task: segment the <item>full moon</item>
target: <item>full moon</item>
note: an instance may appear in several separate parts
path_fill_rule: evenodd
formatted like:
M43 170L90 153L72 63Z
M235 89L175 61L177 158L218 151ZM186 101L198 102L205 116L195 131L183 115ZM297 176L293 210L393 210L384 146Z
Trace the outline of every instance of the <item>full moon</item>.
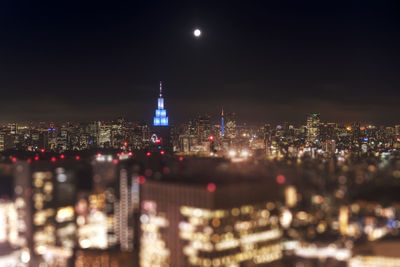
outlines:
M201 31L199 29L195 29L193 33L195 37L199 37L201 35Z

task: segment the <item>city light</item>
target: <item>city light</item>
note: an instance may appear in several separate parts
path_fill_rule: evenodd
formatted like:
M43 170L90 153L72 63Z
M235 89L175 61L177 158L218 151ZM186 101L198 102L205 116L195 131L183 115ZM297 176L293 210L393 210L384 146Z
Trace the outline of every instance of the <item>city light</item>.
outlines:
M216 185L213 183L209 183L207 186L207 191L210 192L215 192L216 188Z
M141 185L145 183L146 182L146 178L143 176L139 176L137 179L138 184L142 184Z
M240 154L241 157L243 157L247 158L249 156L249 152L246 150L242 150Z
M29 10L20 5L6 5L1 20L1 82L2 86L0 136L0 267L231 267L296 266L400 267L400 126L399 53L400 5L378 1L362 1L342 4L337 1L313 3L272 4L267 1L242 1L238 3L194 1L159 4L148 1L128 1L122 6L113 2L67 6L59 1L52 1L51 5Z
M282 184L285 183L286 179L285 176L280 174L280 176L279 174L276 178L276 180L278 184Z
M349 238L366 242L378 242L389 236L397 237L396 231L400 228L397 208L388 204L373 202L350 202L344 197L350 195L348 182L353 181L355 188L385 176L388 182L398 181L397 156L386 151L378 154L376 163L369 161L367 165L361 160L355 171L349 173L348 168L353 168L349 160L349 151L332 149L340 143L330 138L323 149L302 146L301 150L288 149L286 157L260 158L258 154L264 143L255 145L257 134L236 134L241 143L244 137L254 147L230 143L223 149L219 147L220 138L213 139L216 150L211 158L205 149L194 157L186 153L177 154L176 161L168 161L173 157L132 158L133 151L103 152L70 156L76 160L86 159L80 163L93 171L93 190L79 195L78 200L73 198L63 205L59 200L75 193L78 172L73 166L64 152L54 156L43 155L42 170L33 172L23 164L33 159L30 165L33 169L41 158L37 155L28 157L21 156L24 160L12 160L7 163L17 166L15 170L32 177L32 185L16 186L14 190L18 197L7 210L0 210L0 220L5 227L0 229L0 240L10 242L16 246L26 244L16 225L26 225L22 211L32 207L33 249L19 252L17 262L31 261L31 255L38 254L44 261L50 254L64 261L75 253L72 248L81 250L100 249L105 251L119 244L126 250L131 250L134 226L129 223L133 210L143 207L139 226L143 235L137 237L143 246L140 250L142 264L150 266L171 261L171 253L176 250L164 233L176 228L179 233L175 238L184 242L181 253L187 261L196 266L231 261L236 264L251 262L259 265L284 259L287 251L301 259L329 259L353 263L366 259L351 254L354 243L319 244L320 237L327 234L336 235L338 240ZM163 204L176 196L189 198L176 206L183 219L178 222L167 220L168 211ZM315 179L315 170L332 170L332 163L338 173L330 180L334 188L330 191L317 190L323 185L323 178ZM219 201L233 201L232 207L224 209L207 208L191 204L197 193L202 200L208 199L210 205ZM263 203L237 205L243 198L246 191L249 197L264 199ZM168 151L157 147L149 147L163 155L170 155ZM210 134L203 134L203 144L210 144ZM306 236L309 243L299 242L298 235ZM328 160L337 152L337 162ZM214 252L223 252L225 256L213 256ZM154 260L160 249L163 257ZM145 156L150 157L153 153L145 149ZM320 165L320 158L331 163ZM319 142L320 137L304 142ZM51 162L56 162L57 158L61 159L55 168ZM271 199L275 194L279 196L280 201ZM208 177L211 182L195 177ZM334 199L340 200L339 204L332 204ZM10 218L19 223L9 224ZM305 183L311 186L304 192ZM288 240L283 240L284 233L288 235ZM225 134L231 134L228 126ZM312 123L319 117L313 116ZM208 164L208 159L216 165ZM128 175L127 169L133 171ZM222 157L228 155L228 159Z

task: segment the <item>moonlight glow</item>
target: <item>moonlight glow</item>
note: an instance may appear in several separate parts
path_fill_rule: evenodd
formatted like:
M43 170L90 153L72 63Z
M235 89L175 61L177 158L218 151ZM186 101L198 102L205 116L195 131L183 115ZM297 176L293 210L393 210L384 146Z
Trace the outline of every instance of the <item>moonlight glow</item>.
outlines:
M200 37L201 33L202 32L198 29L195 29L193 33L195 37Z

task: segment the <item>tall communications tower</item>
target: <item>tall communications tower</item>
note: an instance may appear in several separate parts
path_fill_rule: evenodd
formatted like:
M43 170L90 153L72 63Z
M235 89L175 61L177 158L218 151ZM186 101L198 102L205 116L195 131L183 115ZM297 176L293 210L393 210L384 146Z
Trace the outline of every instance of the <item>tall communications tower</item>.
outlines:
M224 126L225 128L224 121L224 112L222 107L221 118L221 136L225 136L225 130Z
M158 107L155 112L155 116L153 120L153 125L156 126L168 126L169 124L168 120L167 113L166 109L164 109L164 99L162 96L162 83L160 80L160 92L158 100Z

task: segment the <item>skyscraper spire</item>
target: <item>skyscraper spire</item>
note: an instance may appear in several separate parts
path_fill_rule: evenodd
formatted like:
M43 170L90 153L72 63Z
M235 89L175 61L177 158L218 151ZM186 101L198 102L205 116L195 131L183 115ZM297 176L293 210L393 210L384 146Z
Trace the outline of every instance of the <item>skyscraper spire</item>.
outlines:
M160 81L160 89L159 87L160 92L158 100L158 104L157 108L155 112L155 116L153 119L153 125L156 126L168 126L169 122L168 120L166 108L165 110L164 105L164 99L162 96L162 81Z
M224 136L224 111L222 106L221 119L221 136Z

